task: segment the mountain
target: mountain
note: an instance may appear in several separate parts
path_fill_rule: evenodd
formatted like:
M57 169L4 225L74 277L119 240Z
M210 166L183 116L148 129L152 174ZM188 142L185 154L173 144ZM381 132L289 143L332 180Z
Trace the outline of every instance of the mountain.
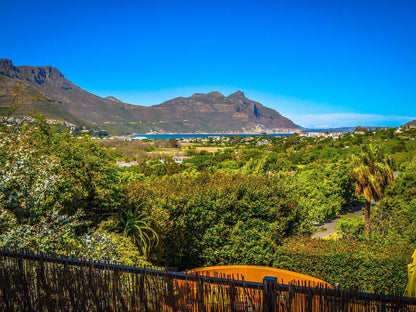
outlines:
M405 127L416 127L416 119L414 120L409 122L403 125Z
M101 125L108 120L115 122L116 127L108 127L119 132L126 132L133 130L118 123L124 120L128 120L130 116L125 110L126 103L121 104L109 99L105 99L92 94L82 89L66 79L60 71L53 67L49 66L40 67L24 66L14 66L10 60L4 59L0 59L0 77L5 77L13 80L14 82L21 81L25 84L26 89L33 89L50 101L54 102L54 109L59 106L59 110L63 111L69 116L74 116L85 124L94 125ZM50 112L40 111L39 106L40 102L32 103L32 109L43 113L48 117L55 118L56 116ZM3 83L0 86L1 93L8 93L3 91ZM0 106L5 106L3 95L3 101L0 102Z
M191 130L191 132L209 132L214 133L229 132L227 133L242 132L251 133L287 131L297 129L296 125L288 119L282 116L274 110L268 108L257 102L250 100L244 96L243 92L239 91L230 95L227 97L218 92L214 91L207 94L201 94L197 93L188 98L179 97L151 107L154 112L160 113L160 118L166 118L170 117L170 123L176 126L175 132L182 132Z
M25 90L23 95L30 96L43 95L42 99L27 104L15 114L20 115L35 109L50 118L64 119L73 123L105 128L111 132L116 133L229 133L293 132L298 130L297 126L290 120L282 116L277 112L245 97L244 92L238 91L227 97L216 91L205 94L197 93L189 97L178 97L158 105L154 105L149 107L129 104L123 102L111 96L103 98L87 92L67 79L59 70L51 66L14 66L9 59L0 59L0 113L4 112L6 107L10 104L11 95L15 84L22 80Z
M90 124L82 119L73 115L67 111L56 101L44 95L44 94L27 84L23 83L20 86L17 81L6 76L0 75L0 116L5 116L8 109L11 103L12 94L16 92L16 88L20 90L19 92L21 100L24 99L39 98L36 100L30 101L24 100L18 109L14 113L15 116L24 116L34 112L42 113L52 119L65 120L76 125L88 127Z

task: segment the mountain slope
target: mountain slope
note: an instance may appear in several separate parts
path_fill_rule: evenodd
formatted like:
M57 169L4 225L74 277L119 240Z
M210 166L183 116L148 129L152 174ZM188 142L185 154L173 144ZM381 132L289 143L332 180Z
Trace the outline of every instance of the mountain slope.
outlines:
M156 133L231 133L292 132L298 130L295 124L275 111L245 97L243 93L239 91L227 97L218 92L213 92L206 94L195 94L188 98L180 97L167 101L161 104L148 107L124 103L113 97L102 98L86 91L66 79L60 71L50 66L39 67L27 66L14 66L10 60L0 58L0 106L5 106L5 99L11 96L10 85L17 81L22 81L27 89L44 95L43 101L48 101L50 108L44 109L37 103L32 103L33 108L50 117L58 115L103 127L114 133Z
M0 116L4 116L10 107L12 94L16 92L16 88L20 89L21 97L26 99L37 98L36 100L30 101L23 101L21 106L12 115L21 117L26 116L34 112L37 112L43 114L49 118L61 120L65 120L71 123L81 126L91 126L89 123L73 115L61 107L59 103L52 99L46 96L42 93L34 88L24 83L20 87L18 83L19 80L6 77L7 76L0 75Z
M414 120L409 122L403 125L403 126L408 127L413 126L411 127L416 127L416 119Z
M124 106L110 99L101 98L82 89L66 79L60 71L50 66L39 67L25 66L14 66L10 60L2 59L0 62L0 75L19 80L39 91L43 94L56 101L66 111L87 121L101 123L109 119L123 120L131 116L125 113Z
M241 91L236 92L227 97L218 92L213 92L206 94L195 94L187 98L179 97L151 107L152 110L159 110L161 114L168 114L176 123L179 128L180 126L190 128L195 131L199 128L205 132L223 132L225 124L228 132L276 132L286 129L297 129L296 125L288 119L280 115L279 113L245 97ZM198 124L194 123L198 120Z

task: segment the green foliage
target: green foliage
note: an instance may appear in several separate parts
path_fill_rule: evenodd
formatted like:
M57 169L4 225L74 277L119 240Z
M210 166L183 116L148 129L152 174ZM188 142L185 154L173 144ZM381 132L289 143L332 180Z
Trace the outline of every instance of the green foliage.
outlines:
M126 265L137 265L142 266L149 265L134 244L127 238L118 234L106 231L103 227L108 226L108 222L99 227L96 231L90 231L80 236L76 232L76 228L85 223L79 215L68 216L59 214L59 211L54 211L38 220L38 223L32 225L26 224L15 225L6 231L0 232L0 247L13 250L17 250L22 249L68 257L89 259L95 261L108 261L122 263ZM2 213L2 220L6 217ZM13 222L9 217L9 223Z
M111 245L115 247L114 250L114 256L113 254L114 261L130 266L143 267L148 267L152 265L148 262L142 254L141 250L132 242L131 238L121 234L113 232L108 230L116 226L116 221L110 218L109 220L101 222L97 228L94 234L96 235L98 234L108 238Z
M388 194L393 197L400 197L404 202L408 203L413 200L416 196L416 157L404 166L403 166L398 174L394 187Z
M31 250L64 255L71 255L74 251L78 249L78 243L75 238L74 228L80 225L78 219L75 215L71 217L59 215L57 211L53 211L48 214L48 216L41 217L36 224L20 224L2 233L1 240L2 247L10 249L29 249Z
M203 265L218 265L241 264L264 265L271 265L273 261L273 255L278 245L284 236L285 225L282 225L282 218L275 222L268 222L259 218L254 218L243 221L243 220L236 221L231 227L223 223L215 225L207 229L202 239L202 247L204 251L202 257Z
M307 218L312 222L318 222L322 223L329 219L334 217L343 211L353 199L353 186L352 181L347 174L347 168L342 162L328 167L317 165L313 167L306 168L298 173L293 177L294 185L294 191L299 199L299 204L307 214Z
M386 157L382 149L373 145L364 145L362 151L359 155L352 155L351 160L353 167L351 173L351 177L355 180L356 190L356 195L358 196L363 195L368 202L380 200L383 196L387 186L392 185L394 180L393 173L394 165L389 157Z
M298 233L310 233L311 227L305 220L303 213L296 204L296 200L292 196L289 189L279 177L264 177L219 173L211 174L204 172L195 176L179 175L129 184L124 192L127 202L122 204L128 206L136 203L146 208L144 212L152 216L157 223L155 230L159 233L161 244L156 254L160 255L159 261L166 265L188 268L209 264L234 262L241 263L252 259L257 263L269 264L271 253L266 250L261 253L257 252L268 244L272 249L285 237ZM230 252L229 246L233 246L234 254ZM235 241L239 241L239 245L234 245ZM218 233L222 234L215 238Z
M233 160L226 160L221 163L221 167L223 170L227 170L227 168L229 172L231 172L239 169L239 163L237 161Z
M25 133L19 136L19 141L12 136L4 136L0 137L0 147L2 151L2 156L0 159L0 204L5 209L13 213L20 224L27 221L33 223L37 221L38 217L45 213L45 210L54 205L53 198L57 192L57 186L61 180L61 175L57 172L59 162L55 157L41 154L32 146L20 144L28 139L29 133Z
M109 213L118 203L117 171L104 149L85 136L80 139L72 137L69 133L57 133L55 128L46 123L44 116L36 116L33 124L24 125L18 134L5 134L0 139L0 144L2 148L0 174L0 202L18 216L19 223L29 216L32 220L56 206L65 214L73 215L80 209L88 219L95 219L97 223L104 213Z
M118 173L114 165L110 163L110 159L107 153L97 144L91 141L90 137L84 137L80 139L74 138L67 134L58 134L53 144L48 148L52 149L51 153L60 159L60 167L63 174L63 182L60 186L58 202L62 205L62 210L66 213L72 214L81 209L88 218L94 219L94 222L98 223L104 214L113 212L118 203L118 196L119 192L117 183L118 177Z
M118 220L117 224L109 229L116 231L126 237L130 238L132 242L133 242L140 251L142 256L146 259L148 258L151 247L157 245L159 240L158 234L155 232L151 226L151 222L150 218L143 215L140 211L140 206L125 209L121 208L118 212Z
M403 167L396 179L394 187L387 192L387 196L375 207L372 219L372 239L378 241L383 241L389 244L416 244L416 158Z
M5 112L5 117L0 124L0 131L3 133L14 133L18 132L19 128L19 123L15 122L12 117L20 110L25 106L30 103L38 100L44 97L36 91L37 95L33 95L34 90L31 90L24 85L22 81L18 81L13 87L13 90L11 96L10 105Z
M383 149L377 146L371 144L369 145L364 145L360 154L351 156L351 161L353 165L350 175L355 181L356 196L364 195L366 203L365 210L365 233L368 238L370 231L370 214L371 202L380 200L383 196L387 187L394 184L394 174L393 170L394 166L390 157L385 156Z
M364 232L364 220L361 215L352 215L354 216L346 217L342 217L338 222L337 220L336 226L337 236L338 236L343 239L358 239L362 240L365 239Z
M119 168L118 173L119 179L118 184L120 185L124 185L129 183L133 181L137 181L142 180L145 178L145 174L141 172L143 171L137 166L133 166L129 167Z
M7 248L23 248L79 257L116 261L131 265L148 265L148 260L156 264L184 269L206 265L233 264L249 264L268 265L312 275L346 287L363 286L367 290L395 288L401 290L405 276L402 265L408 262L416 237L416 143L408 138L415 135L410 132L403 138L389 130L366 131L365 135L347 135L339 140L301 137L263 138L232 137L216 142L193 143L186 146L172 139L147 142L102 141L105 149L87 136L77 138L48 124L43 116L35 116L35 121L0 135L0 244ZM306 239L292 239L296 235L309 235L313 233L312 221L324 222L350 207L354 199L354 182L349 174L353 170L350 155L361 153L362 144L374 146L377 151L384 150L397 162L399 169L395 185L390 188L374 184L370 188L380 199L379 189L387 194L373 210L371 236L363 243L363 221L358 217L343 219L337 224L343 238L336 242L323 242ZM364 162L360 175L351 174L363 185L371 166L386 159L366 155L374 162ZM119 168L115 166L116 159L140 159L137 166ZM392 172L378 170L389 177L373 175L371 182L387 182ZM175 154L193 156L180 164L175 163L171 157ZM168 149L172 154L155 154L154 149ZM199 151L202 146L207 150Z
M331 241L327 240L316 240L308 238L295 237L287 240L277 249L273 266L313 276L324 280L332 284L339 283L341 287L353 289L358 288L363 291L369 292L378 291L396 291L402 294L407 284L407 263L411 261L414 246L402 245L382 245L352 240Z

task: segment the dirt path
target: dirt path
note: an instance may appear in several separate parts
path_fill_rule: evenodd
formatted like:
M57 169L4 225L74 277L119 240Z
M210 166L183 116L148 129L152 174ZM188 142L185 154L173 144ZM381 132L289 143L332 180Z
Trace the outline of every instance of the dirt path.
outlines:
M345 216L358 215L362 215L363 213L362 208L364 207L364 203L362 204L357 206L353 208L349 211L345 213L339 215L333 219L318 227L319 228L319 232L314 234L312 237L315 238L324 238L329 236L333 234L335 234L335 230L336 222L341 219L341 217Z

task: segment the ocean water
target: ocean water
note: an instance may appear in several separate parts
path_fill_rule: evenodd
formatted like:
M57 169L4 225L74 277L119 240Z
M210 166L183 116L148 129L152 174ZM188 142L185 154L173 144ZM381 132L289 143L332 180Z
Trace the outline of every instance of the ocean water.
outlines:
M153 139L170 139L199 138L220 137L238 136L245 137L253 137L251 136L261 137L264 135L260 134L136 134L132 137L140 138ZM292 134L273 134L268 134L267 137L270 137L270 135L273 137L286 136L292 136Z

